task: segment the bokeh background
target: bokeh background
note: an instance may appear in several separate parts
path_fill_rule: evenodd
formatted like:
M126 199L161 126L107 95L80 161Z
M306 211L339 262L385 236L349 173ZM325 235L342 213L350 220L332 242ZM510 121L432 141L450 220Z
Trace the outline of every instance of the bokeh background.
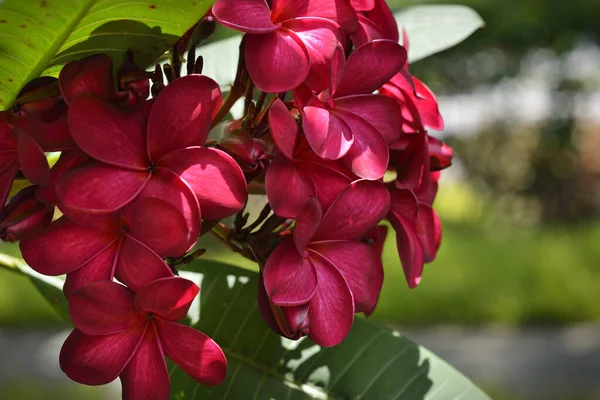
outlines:
M487 26L456 47L411 65L411 71L437 93L447 129L435 134L452 145L456 155L454 166L445 172L435 205L443 222L443 243L437 260L427 266L420 287L409 291L403 278L393 238L385 246L386 281L374 319L400 329L438 353L488 391L496 399L600 399L600 178L600 2L595 0L461 0L482 14ZM67 381L57 367L56 355L64 337L64 326L27 280L0 269L0 399L116 399L118 391L80 386ZM411 4L450 3L390 0L396 10ZM4 245L1 250L14 253L16 248Z

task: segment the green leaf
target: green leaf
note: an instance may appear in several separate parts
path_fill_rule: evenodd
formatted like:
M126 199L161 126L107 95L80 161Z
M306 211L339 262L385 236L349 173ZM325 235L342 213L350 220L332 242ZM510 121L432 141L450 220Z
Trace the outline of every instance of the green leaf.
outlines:
M486 24L476 11L468 7L459 5L423 5L408 8L403 11L394 14L400 30L405 29L407 33L410 43L408 57L410 62L414 62L454 46L467 38L475 31Z
M411 399L463 399L484 400L489 398L466 378L432 353L396 332L363 319L357 319L351 332L343 343L333 348L321 348L307 339L294 342L280 337L266 327L257 309L257 274L229 265L199 260L186 268L197 272L181 272L182 276L192 280L201 285L200 301L192 305L189 316L192 324L216 340L226 353L229 365L227 379L221 386L204 388L186 375L175 364L170 364L173 400L202 399L247 399L292 400L315 399Z
M111 0L7 0L0 4L0 110L8 108L23 85L30 80L43 74L56 75L62 65L69 61L100 52L110 55L116 63L120 62L125 51L130 48L134 50L134 61L144 68L159 57L204 15L214 0L139 0L133 1Z
M32 283L36 288L63 320L70 322L68 307L68 303L63 293L62 289L65 281L60 277L53 277L42 275L35 271L30 267L21 259L0 253L0 265L15 272L19 272L27 276Z

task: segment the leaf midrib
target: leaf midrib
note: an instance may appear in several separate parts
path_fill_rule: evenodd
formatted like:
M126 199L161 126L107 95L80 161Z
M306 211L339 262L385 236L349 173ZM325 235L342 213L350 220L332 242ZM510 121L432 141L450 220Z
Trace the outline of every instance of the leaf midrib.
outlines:
M84 5L76 15L67 23L65 27L55 39L50 47L46 50L44 54L26 76L23 82L25 84L33 79L38 77L47 67L58 52L75 27L80 23L90 9L96 2L96 0L84 0ZM14 102L18 94L16 90L8 99L7 104L10 105Z

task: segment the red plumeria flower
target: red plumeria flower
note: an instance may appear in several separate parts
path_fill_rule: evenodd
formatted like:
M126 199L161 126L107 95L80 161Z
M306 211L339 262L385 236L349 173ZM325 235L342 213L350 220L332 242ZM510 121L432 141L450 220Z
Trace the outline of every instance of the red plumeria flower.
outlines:
M385 0L362 0L357 3L365 2L363 6L354 7L356 11L363 11L358 13L358 19L359 27L351 37L355 47L359 47L366 43L379 39L384 39L391 40L395 42L399 42L399 30L393 14ZM353 6L357 1L353 0Z
M156 279L173 276L172 272L162 257L180 257L193 246L199 233L198 229L189 232L188 225L176 207L158 197L150 196L139 198L119 212L104 216L76 213L69 209L61 208L69 218L76 219L79 223L75 222L65 216L52 223L47 231L41 236L28 240L21 241L20 248L24 258L33 269L45 275L57 275L68 274L64 289L67 299L77 287L101 280L112 280L114 276L134 291ZM156 191L169 191L173 188L157 187Z
M265 180L267 197L273 211L280 217L295 218L306 203L313 197L318 200L322 208L327 209L335 199L350 183L358 178L339 161L323 160L314 153L304 138L300 138L300 128L281 100L276 100L269 112L269 123L273 139L279 151L268 168Z
M330 88L318 96L312 96L308 99L303 99L301 93L296 93L300 105L303 129L310 146L321 158L334 160L342 158L345 163L357 176L368 179L379 179L384 175L388 162L388 145L398 138L402 121L397 109L397 104L385 96L371 94L392 77L406 63L406 52L403 47L393 41L379 40L361 46L345 60L343 51L339 46L332 67Z
M123 400L141 399L168 400L170 392L169 374L165 362L165 355L175 362L179 367L199 383L206 385L218 385L226 378L227 362L221 349L215 342L202 332L175 322L185 317L190 306L199 291L198 286L187 280L175 277L154 281L134 292L114 282L103 281L79 288L71 297L69 310L71 318L76 328L65 341L60 354L60 368L74 381L89 385L99 385L106 384L120 377L123 389Z
M64 175L59 180L56 187L58 197L63 205L74 211L99 214L117 211L138 197L157 197L177 207L188 224L188 231L193 232L199 229L199 203L202 219L220 219L233 214L241 208L245 201L247 193L246 181L240 168L230 156L217 149L201 147L206 141L213 117L221 102L221 95L218 85L212 80L202 75L188 75L173 82L160 92L156 99L139 107L120 108L105 102L92 95L79 95L72 100L69 112L69 122L74 139L82 150L97 160ZM190 195L197 197L198 204L189 203Z
M296 338L301 334L306 334L316 343L323 346L332 346L341 342L349 332L355 312L370 312L377 300L383 279L383 272L379 249L361 241L389 211L390 197L384 185L378 182L361 180L353 183L344 190L323 215L321 206L315 198L309 201L298 215L292 237L285 237L269 257L262 272L265 289L271 304L289 315L284 318L276 318L280 329L287 337Z
M51 223L54 212L54 207L40 202L36 197L37 186L33 185L25 188L15 194L0 215L0 239L4 241L11 242L33 237L41 233Z
M349 32L356 29L356 16L354 10L343 0L273 0L271 9L265 0L217 0L213 6L213 14L220 23L230 28L245 32L245 55L246 65L251 78L258 88L267 92L284 92L295 88L304 82L314 89L320 91L324 89L327 83L328 66L339 42L345 40L340 32L340 26Z

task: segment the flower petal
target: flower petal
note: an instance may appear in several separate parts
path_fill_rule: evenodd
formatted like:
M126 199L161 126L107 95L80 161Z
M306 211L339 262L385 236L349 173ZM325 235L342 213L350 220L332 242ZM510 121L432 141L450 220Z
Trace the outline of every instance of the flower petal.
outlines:
M29 134L24 131L19 129L15 129L18 145L18 158L23 175L31 182L42 186L46 186L50 184L50 168L44 152L42 149Z
M168 400L170 393L170 380L162 349L159 342L157 334L153 325L149 325L137 349L125 368L119 376L122 384L122 391L123 399L128 400Z
M342 275L334 266L319 258L313 258L319 284L316 291L309 304L310 331L308 335L311 340L317 344L324 347L328 347L336 345L343 341L349 332L353 322L355 310L353 296L347 283Z
M79 268L68 273L67 274L65 283L63 287L63 291L66 298L69 299L74 291L81 287L100 281L110 281L114 278L115 266L120 245L120 240L115 240L114 242Z
M270 205L275 214L282 217L289 218L295 218L298 212L311 196L314 197L316 193L316 189L309 176L302 168L301 164L289 160L279 153L273 160L267 170L265 181L267 198Z
M113 232L103 232L90 230L63 217L52 223L44 234L33 239L24 240L20 242L20 249L25 260L35 270L45 275L61 275L75 270L102 252L118 238Z
M427 263L432 262L435 258L441 242L441 224L438 215L430 206L423 204L419 204L418 219L419 224L422 230L421 241L424 253L424 262Z
M247 185L242 170L232 157L223 151L212 148L196 147L192 147L172 152L160 160L159 166L173 172L189 185L197 197L203 219L218 220L231 215L240 210L245 203L247 196Z
M311 197L306 204L302 208L298 214L295 224L293 233L294 243L299 254L304 255L305 253L306 247L311 240L318 229L323 215L323 211L321 206L317 199Z
M69 300L69 314L74 325L82 332L89 335L106 335L131 329L144 320L134 305L134 294L124 286L111 281L99 281L78 289L73 292Z
M313 241L328 240L359 240L382 219L388 213L390 206L390 196L388 191L382 183L374 181L360 180L353 183L342 192L327 211L317 233L313 236Z
M417 220L418 206L416 198L410 190L397 190L392 193L391 200L392 206L388 217L396 233L396 238L397 248L408 285L412 288L416 287L420 280L423 269L424 257L422 246L417 233L418 229Z
M302 122L305 135L311 147L321 158L328 159L338 159L344 156L350 149L354 141L352 131L348 125L343 119L339 118L317 101L311 98L302 111Z
M117 107L110 103L101 100L91 95L82 95L73 100L69 108L68 117L70 130L74 140L81 149L92 157L103 162L126 169L147 170L150 162L146 153L144 132L145 122L140 115L131 108Z
M316 255L310 257L321 257L331 264L335 266L344 277L353 295L356 312L363 312L373 308L379 296L383 282L383 268L380 255L376 247L357 241L334 241L311 244L310 249L311 253L316 253Z
M95 336L87 335L76 329L72 331L61 348L59 359L61 370L71 379L79 383L90 385L101 385L106 384L116 379L132 357L142 338L145 328L145 324L140 324L133 329L109 335L103 335Z
M370 124L385 138L387 143L392 143L398 139L402 131L402 116L398 109L398 104L392 99L386 96L378 95L357 95L340 98L335 100L336 107L359 116Z
M135 200L124 209L121 215L123 222L127 225L129 234L144 244L163 257L178 257L184 254L195 242L195 237L192 237L187 230L187 223L180 210L168 202L161 199L146 197Z
M342 80L338 88L335 93L335 97L341 97L354 94L364 94L371 93L379 88L393 77L405 65L407 58L407 52L402 46L395 42L388 40L376 40L365 44L354 51L347 60Z
M281 99L276 99L269 111L268 117L270 130L274 141L278 149L283 155L289 159L294 159L294 150L299 139L300 133L298 125Z
M335 169L326 167L322 165L311 162L301 163L301 167L310 177L316 189L316 196L323 209L327 209L339 194L350 184L353 179L348 178L347 176Z
M315 270L308 258L303 258L297 251L292 240L288 239L284 239L275 249L268 258L263 271L263 282L268 295L272 303L279 306L295 306L307 303L313 296L317 287L317 278Z
M125 170L96 162L92 162L65 174L57 181L56 188L57 195L61 202L75 211L100 214L114 212L131 202L139 193L151 176L150 172Z
M190 146L197 146L205 143L214 116L221 104L221 92L217 83L208 77L200 75L189 75L175 80L162 90L155 100L148 120L147 135L148 154L151 160L156 162L164 155L172 151Z
M248 72L256 86L263 91L273 93L285 92L293 89L301 84L308 76L310 65L310 58L307 49L294 32L284 28L280 28L275 31L259 35L248 35L246 39L245 56Z
M375 0L351 0L351 4L353 8L357 11L367 11L372 10L375 6Z
M217 0L212 7L213 16L224 26L240 31L250 33L264 33L273 31L277 28L271 20L269 8L265 0Z
M59 77L59 85L62 96L66 103L70 104L74 97L81 94L92 94L97 97L104 100L113 100L116 96L112 75L113 73L113 65L111 59L105 54L96 54L77 61L67 63L61 70Z
M277 22L304 17L318 17L330 20L342 27L345 33L351 33L357 28L357 18L355 12L346 0L296 0L292 1L286 0L272 0L272 20Z
M7 199L10 193L11 188L19 169L19 165L16 161L9 163L5 165L0 166L0 204L6 204Z
M345 121L351 127L354 140L352 146L342 160L356 175L362 178L374 180L382 178L387 170L389 159L389 151L387 143L384 137L370 124L363 119L351 113L344 112L343 117Z
M156 324L161 343L167 356L177 364L185 372L197 381L204 385L214 386L222 383L226 376L227 368L227 361L223 352L217 343L203 333L192 328L176 323L157 319Z
M118 258L116 262L115 277L122 282L132 290L136 291L157 279L172 277L173 275L172 271L162 258L142 243L128 235L124 240L119 251Z
M438 171L444 169L448 167L452 164L453 152L452 148L442 141L432 136L428 136L429 162L431 171Z
M141 312L145 313L150 312L164 319L175 321L182 319L186 316L191 304L199 292L200 288L194 283L186 279L174 277L156 280L146 285L136 292L135 299L135 307Z

